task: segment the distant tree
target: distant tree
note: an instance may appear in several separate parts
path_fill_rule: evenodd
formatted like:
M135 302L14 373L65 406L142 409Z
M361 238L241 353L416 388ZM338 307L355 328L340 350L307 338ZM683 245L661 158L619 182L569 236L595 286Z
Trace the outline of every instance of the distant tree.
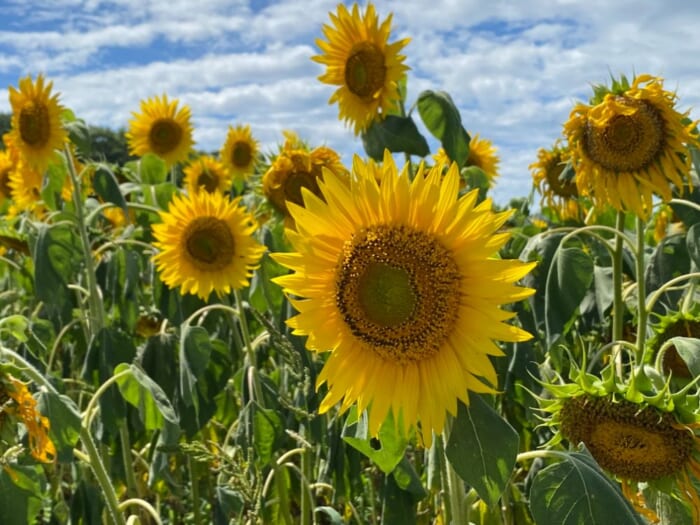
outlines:
M11 129L11 113L0 113L0 137ZM1 139L0 141L0 148L4 148Z

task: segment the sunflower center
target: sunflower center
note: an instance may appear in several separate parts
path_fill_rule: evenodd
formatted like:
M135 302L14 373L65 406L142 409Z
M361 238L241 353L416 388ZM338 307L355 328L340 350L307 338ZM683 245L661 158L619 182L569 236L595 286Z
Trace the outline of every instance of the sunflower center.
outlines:
M345 65L345 82L349 90L354 94L366 101L373 99L378 91L384 86L387 71L384 54L376 45L368 42L361 42L353 47Z
M182 140L183 131L180 125L172 119L168 118L161 118L152 123L149 133L149 141L152 149L156 154L161 155L166 154L176 149Z
M461 274L452 254L431 234L405 226L379 225L360 230L347 242L336 270L336 304L345 324L356 338L380 357L402 363L426 359L436 354L451 334L456 323L461 297Z
M199 217L192 221L187 227L183 236L186 246L186 251L193 265L203 271L218 271L226 267L233 260L235 249L234 238L227 223L215 217Z
M314 194L318 195L320 192L316 178L312 173L301 171L294 171L287 176L284 182L284 192L285 200L303 206L302 188L307 188Z
M551 163L545 168L545 176L552 192L557 195L563 198L570 198L575 197L579 194L576 185L573 179L563 180L560 178L564 170L565 166L558 157L551 161Z
M206 168L202 168L202 172L197 179L197 186L201 188L203 187L208 193L212 193L218 189L219 183L219 179L216 175Z
M242 168L247 167L251 163L252 159L252 150L249 144L244 142L236 142L232 149L231 158L232 163L237 167Z
M19 116L19 132L23 142L33 147L39 148L47 144L49 140L51 132L51 125L48 108L43 104L31 102L21 108Z
M584 147L589 157L603 168L616 172L629 172L644 171L663 153L666 136L664 120L659 110L646 101L619 96L614 100L619 104L635 110L629 114L619 113L598 124L589 121L584 131Z
M583 442L601 467L620 477L636 481L649 481L676 474L683 469L691 458L694 441L691 433L675 426L673 417L650 406L643 407L627 401L612 401L605 398L589 398L583 396L567 400L562 411L561 433L573 443Z

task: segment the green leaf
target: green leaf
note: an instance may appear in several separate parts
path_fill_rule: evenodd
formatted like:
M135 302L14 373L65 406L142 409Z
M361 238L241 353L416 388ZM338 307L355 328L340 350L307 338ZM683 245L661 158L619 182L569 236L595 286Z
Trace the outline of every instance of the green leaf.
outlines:
M25 525L29 523L34 523L38 513L41 509L41 493L38 475L38 467L32 467L16 465L0 467L0 522L4 525Z
M652 293L673 278L689 272L691 268L691 261L686 244L686 235L672 235L665 238L657 245L648 261L645 271L646 288L647 294ZM666 290L654 306L653 311L662 315L669 309L676 308L683 291L676 288Z
M21 342L25 342L28 340L27 331L29 328L29 320L24 316L19 314L15 314L2 318L0 326L0 334L5 335L10 335Z
M252 405L253 423L253 430L254 440L253 445L256 452L256 459L263 466L270 464L284 432L284 427L278 414L272 410L259 407L256 403Z
M90 133L89 128L83 119L78 119L70 109L66 109L62 113L61 117L63 122L63 126L68 133L70 142L76 146L80 154L84 156L89 156L92 149Z
M145 184L158 184L163 182L167 179L168 171L165 163L161 158L154 154L148 153L141 157L141 158L138 162L140 178L141 182Z
M49 209L53 211L58 210L61 201L63 188L67 177L69 177L66 164L62 156L60 156L61 161L51 163L48 167L43 181L43 185L41 191L41 198Z
M693 377L697 377L700 376L700 340L695 338L681 337L674 337L669 340L675 348L678 354L685 363Z
M120 391L125 400L138 409L142 421L147 430L154 430L163 428L165 418L175 424L179 423L179 419L172 404L158 384L145 374L143 370L135 365L126 363L122 363L115 367L115 375L129 369L131 373L118 378L117 382Z
M122 209L126 217L128 217L128 210L126 201L117 181L116 177L112 171L108 166L101 164L97 166L93 179L93 187L98 196L105 202L113 203Z
M550 266L545 293L545 316L547 339L548 345L552 344L565 332L565 328L578 308L593 280L593 262L591 256L579 248L561 248L555 256L555 262Z
M344 435L343 440L366 456L373 462L386 474L390 474L396 467L403 457L409 440L399 432L393 417L393 413L390 411L386 419L382 424L379 430L378 439L367 439L363 437L355 437ZM365 435L364 425L366 418L363 413L363 418L359 422L360 431L361 435ZM347 430L352 431L352 424Z
M471 394L469 408L459 402L457 416L453 422L453 426L445 450L447 457L459 476L476 490L480 497L490 505L496 505L511 476L518 452L519 440L517 432L487 403L480 396Z
M49 436L55 446L58 461L69 463L74 460L73 450L77 443L81 428L81 417L78 409L73 400L66 396L43 390L39 392L38 407L41 413L47 417L51 423L49 431Z
M386 475L383 492L383 497L382 514L380 522L383 525L415 525L417 522L417 502L411 493L401 489L397 484L393 476Z
M423 485L411 462L404 456L401 461L392 472L392 474L396 483L399 488L413 495L416 500L420 500L428 496L428 492Z
M334 508L327 506L321 506L314 509L314 513L319 513L324 514L326 518L322 523L329 523L329 525L344 525L345 523L341 515Z
M645 521L636 513L617 487L599 468L595 461L585 449L581 452L573 452L565 455L563 461L550 465L538 472L533 481L530 493L531 511L537 525L583 525L613 523L617 525L645 525Z
M469 155L469 148L470 136L462 125L460 113L448 93L441 91L435 92L427 89L419 95L417 102L418 111L425 125L434 136L439 139L449 158L457 163L459 167L463 167Z
M180 369L179 373L180 381L180 390L182 398L186 406L193 407L197 416L199 406L198 402L199 398L196 391L196 384L200 377L202 377L209 361L210 356L212 352L212 347L209 335L204 328L197 326L194 327L188 326L183 332L181 340L180 351Z
M427 141L419 132L412 118L389 115L383 119L375 121L362 135L363 146L368 156L380 162L383 158L385 149L393 153L398 152L404 152L408 154L423 157L429 154L430 150Z
M686 246L690 257L695 266L695 272L700 268L700 222L690 227L686 235Z

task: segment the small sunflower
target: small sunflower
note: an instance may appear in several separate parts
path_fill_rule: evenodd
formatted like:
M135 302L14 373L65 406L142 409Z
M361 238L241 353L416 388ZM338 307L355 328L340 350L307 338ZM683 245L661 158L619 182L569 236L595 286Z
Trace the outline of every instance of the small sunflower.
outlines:
M594 203L602 206L609 204L617 210L630 211L645 220L649 217L652 207L652 195L656 194L665 202L672 198L672 184L679 188L689 181L691 162L686 146L700 144L694 122L687 123L688 112L682 114L675 110L676 95L663 89L663 79L649 75L643 75L634 79L631 87L625 78L614 82L612 88L599 87L591 104L577 104L563 128L571 149L571 157L576 174L576 184L581 195L590 195Z
M184 178L183 185L191 195L202 190L211 193L218 191L223 193L229 190L231 186L231 175L225 168L223 163L210 156L205 155L192 160L184 169Z
M245 287L265 249L253 237L256 227L253 217L240 205L240 197L232 200L218 192L212 193L200 192L194 194L174 197L167 211L161 213L162 223L153 225L154 246L160 250L153 258L165 285L172 287L180 286L181 294L196 294L205 301L213 291L221 294Z
M175 100L170 101L165 93L163 96L150 98L140 103L141 113L132 112L133 118L130 122L130 128L126 135L130 154L140 156L150 153L155 154L165 161L166 165L170 166L187 159L194 143L192 136L193 130L190 121L191 117L190 109L186 104L178 109L179 101Z
M391 15L380 25L373 4L368 4L363 17L357 4L353 5L351 14L344 5L339 4L337 14L329 13L334 26L324 25L323 32L328 41L317 39L316 44L324 54L311 57L316 62L326 65L326 71L318 80L328 84L340 86L329 100L329 104L338 102L340 119L353 125L356 136L366 130L375 119L394 109L401 96L397 85L404 77L408 67L403 64L405 57L398 52L411 40L407 38L388 44L391 27Z
M9 175L8 185L13 203L8 213L13 216L23 212L28 212L41 215L46 211L42 201L41 192L43 184L43 176L38 170L25 163L21 158Z
M285 218L289 226L294 223L288 209L288 201L303 207L302 188L305 188L320 197L319 182L324 179L324 174L331 173L347 183L349 176L348 171L343 165L339 155L332 149L324 146L320 146L310 150L303 146L294 134L288 134L285 144L264 175L262 180L263 192L269 201Z
M0 380L0 399L2 403L0 407L0 415L8 415L12 418L15 418L26 427L31 454L36 460L47 463L55 460L57 454L54 443L49 437L50 421L37 410L37 402L29 391L27 385L10 374L4 373ZM8 421L2 418L0 422L4 425Z
M458 199L459 177L456 163L443 178L441 165L425 174L423 164L412 182L405 167L400 174L388 151L382 164L381 184L377 183L374 172L356 160L350 186L331 176L319 182L322 198L304 190L304 206L289 204L298 231L287 232L295 253L275 253L274 258L295 273L276 278L300 314L287 321L297 335L307 336L306 348L316 352L331 351L316 385L328 384L328 391L319 408L323 413L342 400L341 413L357 402L358 411L369 410L369 431L374 437L391 409L403 431L421 421L423 440L429 446L433 432L442 433L447 413L456 414L458 400L469 403L469 392L493 392L499 381L488 355L504 355L494 340L525 341L532 335L505 322L516 314L500 309L500 305L529 297L534 290L514 286L535 265L513 260L500 260L492 257L511 235L500 230L511 212L493 213L489 199L476 206L476 190Z
M0 205L6 201L6 200L11 198L11 189L9 184L11 172L14 170L14 163L8 151L4 150L0 150Z
M581 218L582 208L578 198L578 189L574 179L563 179L562 175L568 162L569 154L569 148L558 141L550 149L540 148L537 155L537 161L529 166L532 174L533 181L542 198L541 205L545 205L557 213L558 217L563 220Z
M11 129L10 133L12 142L19 151L26 163L41 173L45 170L55 154L55 150L60 149L67 140L68 136L61 123L61 113L63 108L58 101L59 94L51 95L53 82L45 83L43 76L39 74L34 84L29 76L19 80L19 91L11 86L9 90L9 98L12 109Z
M220 153L220 157L225 167L233 177L240 178L247 178L254 172L259 150L259 144L253 137L249 126L239 125L235 127L229 126L227 137Z

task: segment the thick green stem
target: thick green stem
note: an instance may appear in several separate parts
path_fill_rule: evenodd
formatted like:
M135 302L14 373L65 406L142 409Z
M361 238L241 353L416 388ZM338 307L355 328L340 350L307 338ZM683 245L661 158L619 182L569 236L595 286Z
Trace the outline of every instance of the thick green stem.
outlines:
M133 468L133 463L131 453L131 444L128 430L126 425L120 425L119 431L121 443L122 454L122 458L124 465L127 488L127 494L130 496L139 496L138 491L135 474Z
M251 395L261 408L265 406L262 390L258 375L256 364L256 355L251 340L242 299L240 291L236 289L234 293L237 308L239 313L238 317L244 344L246 355L246 360L250 373L249 380Z
M638 217L636 225L637 233L636 260L637 293L638 299L637 328L636 344L637 348L637 352L636 356L638 364L642 364L644 358L646 338L646 333L648 312L646 308L645 264L645 241L644 237L645 225L644 221Z
M619 210L616 220L616 229L620 234L615 237L615 247L612 258L613 288L613 318L612 341L617 341L622 339L623 327L624 305L622 295L622 283L623 277L622 273L623 251L623 240L625 217L625 213Z
M446 452L446 448L452 425L452 418L448 416L445 426L444 436L437 436L436 441L442 452L442 457L440 462L441 472L441 480L443 487L443 492L445 499L445 505L449 508L450 520L447 522L453 525L466 525L464 519L466 515L463 507L465 494L463 482L457 475L448 458Z
M188 455L187 460L190 477L191 482L194 518L194 523L202 523L200 509L199 482L199 478L196 471L197 466L195 461L190 454Z

